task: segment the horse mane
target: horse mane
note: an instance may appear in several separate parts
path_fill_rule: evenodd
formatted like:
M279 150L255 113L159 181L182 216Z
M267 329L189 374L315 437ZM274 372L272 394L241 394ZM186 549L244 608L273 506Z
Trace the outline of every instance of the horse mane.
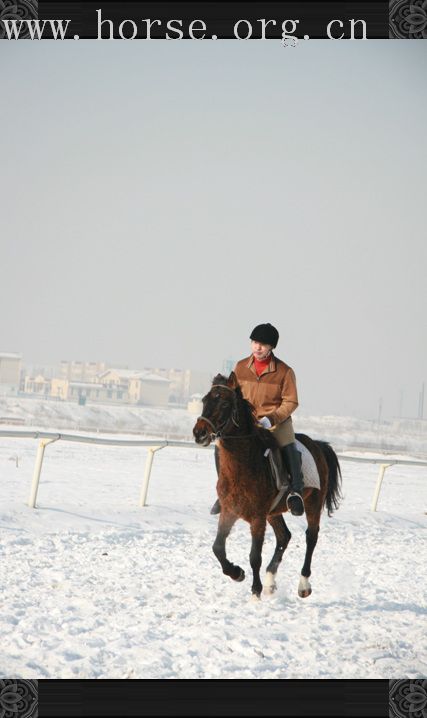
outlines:
M279 447L276 439L270 430L264 428L258 425L254 406L247 400L243 396L240 386L238 384L228 388L233 388L236 399L238 414L244 418L245 422L249 429L249 433L254 434L254 438L259 440L263 449L275 449ZM228 386L231 375L228 378L221 374L218 374L213 378L212 385L218 384L219 385Z

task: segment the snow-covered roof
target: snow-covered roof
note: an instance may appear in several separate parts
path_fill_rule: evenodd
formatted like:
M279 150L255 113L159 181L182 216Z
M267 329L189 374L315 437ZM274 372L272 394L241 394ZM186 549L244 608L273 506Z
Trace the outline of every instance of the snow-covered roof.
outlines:
M153 381L163 383L170 383L170 380L166 378L159 376L159 375L147 372L148 373L141 373L141 374L139 378L143 381Z
M79 387L90 388L101 389L105 387L101 384L94 382L72 381L69 384L70 387Z
M115 373L119 377L127 379L135 378L139 378L145 373L138 370L124 369L120 369L110 368L98 374L97 376L102 379L102 378L111 373Z
M154 373L148 371L140 370L131 370L117 369L111 368L97 375L99 380L101 380L110 373L115 373L119 378L126 379L139 379L142 381L147 381L166 382L170 383L170 380Z
M22 359L22 355L17 353L14 353L0 352L0 358L15 359L23 360Z

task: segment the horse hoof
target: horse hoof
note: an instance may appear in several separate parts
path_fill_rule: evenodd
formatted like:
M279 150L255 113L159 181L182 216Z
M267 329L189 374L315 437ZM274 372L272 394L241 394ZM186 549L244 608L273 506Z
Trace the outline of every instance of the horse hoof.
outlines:
M265 586L263 589L263 594L268 597L269 596L271 596L276 592L277 588L276 586Z
M312 590L308 577L303 576L301 575L298 587L298 593L299 597L304 598L308 597L312 592Z
M261 601L261 597L260 595L256 593L252 593L250 601L254 603L258 603Z
M245 578L245 573L243 569L241 568L239 568L239 574L234 580L238 582L240 582L244 580Z

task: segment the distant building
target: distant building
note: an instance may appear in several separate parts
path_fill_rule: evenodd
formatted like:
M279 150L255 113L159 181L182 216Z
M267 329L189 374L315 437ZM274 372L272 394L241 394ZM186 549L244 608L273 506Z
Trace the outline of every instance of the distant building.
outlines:
M170 369L150 368L146 371L164 378L170 380L170 389L169 402L185 405L193 394L200 393L203 395L207 392L210 386L212 377L209 373L187 369L178 369L174 368Z
M43 375L39 374L35 377L26 375L24 379L24 384L23 389L26 394L36 394L42 396L49 396L51 392L51 379L46 379Z
M187 410L192 414L197 415L201 415L203 410L202 395L200 394L195 394L191 396L189 401L187 405Z
M0 353L0 395L17 395L19 391L22 359L22 355L15 353Z
M102 372L96 376L94 381L87 382L56 378L52 379L51 395L59 399L70 401L76 401L83 404L87 402L118 403L129 403L150 406L167 406L169 399L169 380L149 373L134 370L112 368Z
M104 384L109 384L120 385L126 388L128 395L128 401L135 404L155 406L165 406L169 403L170 384L171 382L166 378L145 370L143 371L124 369L118 369L112 368L99 375L96 380Z
M147 372L143 372L140 376L129 379L129 396L131 402L144 405L161 406L167 406L169 402L170 388L170 381L166 378Z
M121 385L127 389L130 379L141 375L140 371L133 369L109 368L97 374L94 380L98 383L109 385Z
M128 391L122 385L108 384L104 384L93 382L88 382L70 381L66 379L62 379L52 378L51 396L66 401L74 401L84 405L87 401L105 403L128 403Z
M209 389L213 377L210 373L186 369L152 368L139 370L116 366L108 368L105 362L88 362L76 360L61 360L58 370L52 371L52 367L30 366L26 372L22 372L21 390L28 394L47 396L65 401L76 401L80 403L92 402L134 404L144 406L166 406L170 404L185 406L196 395L203 396ZM10 356L20 358L19 355L3 355Z
M68 379L57 378L53 378L51 382L51 396L58 399L64 400L64 401L68 399L69 383Z
M45 379L51 379L56 376L58 376L58 367L53 365L31 364L25 364L24 371L23 370L24 376L32 377L36 377L41 376Z
M65 360L61 360L59 367L59 378L66 379L73 382L74 381L88 382L95 381L97 375L106 370L106 362L86 362L74 360L73 361Z

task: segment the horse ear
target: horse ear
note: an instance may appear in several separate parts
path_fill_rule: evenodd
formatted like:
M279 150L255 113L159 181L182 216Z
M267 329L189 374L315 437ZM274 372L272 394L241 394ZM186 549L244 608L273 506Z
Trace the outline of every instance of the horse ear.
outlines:
M232 371L229 376L227 382L227 386L232 389L236 389L238 386L238 382L235 374L234 371Z

